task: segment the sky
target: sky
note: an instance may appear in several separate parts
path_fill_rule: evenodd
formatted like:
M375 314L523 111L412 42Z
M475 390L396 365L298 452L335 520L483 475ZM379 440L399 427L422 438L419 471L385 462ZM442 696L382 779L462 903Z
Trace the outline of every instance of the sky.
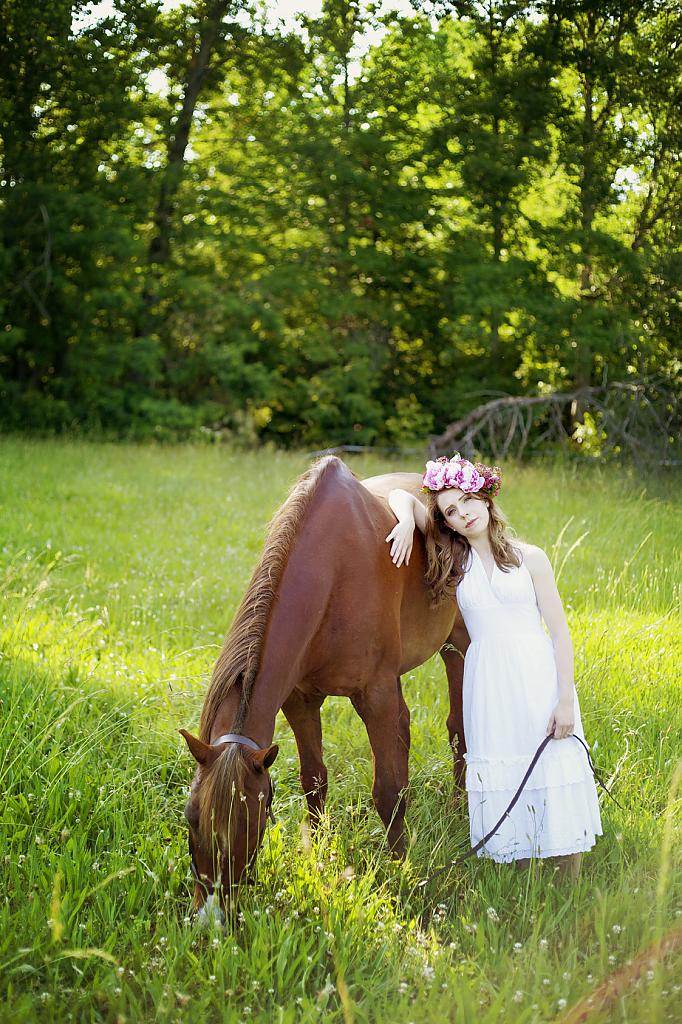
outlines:
M282 21L286 29L296 29L296 15L301 13L316 17L321 12L322 0L266 0L266 6L270 13L272 22ZM74 31L85 28L103 18L115 13L113 0L93 0L89 10L73 20ZM380 28L367 30L363 37L357 39L354 49L354 61L350 68L351 78L360 70L359 59L371 47L378 44L388 29ZM409 0L384 0L379 6L381 14L396 11L402 14L415 14L414 8ZM159 69L150 73L147 78L148 87L154 91L163 94L167 86L167 80L163 71ZM181 6L187 0L162 0L162 6L167 9Z
M270 11L273 20L281 19L287 27L295 27L295 14L302 13L314 16L319 14L322 6L321 0L267 0L266 5ZM114 12L114 6L112 0L102 0L98 3L93 2L90 13L82 16L77 20L76 24L86 26ZM396 11L405 14L414 13L414 9L411 5L410 0L384 0L381 6L383 12ZM182 5L186 0L163 0L162 6L168 9Z

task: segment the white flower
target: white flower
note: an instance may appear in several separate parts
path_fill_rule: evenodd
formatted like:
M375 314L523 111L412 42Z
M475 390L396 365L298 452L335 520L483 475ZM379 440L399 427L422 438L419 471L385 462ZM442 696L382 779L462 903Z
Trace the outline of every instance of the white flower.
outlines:
M518 1003L522 1001L523 997L523 992L519 990L516 990L513 995L512 998L514 1002Z
M622 930L622 928L620 924L614 924L611 929L613 934L620 934Z
M566 1009L565 1008L567 1004L567 1000L564 998L560 998L557 1002L557 1008L560 1010Z
M494 907L490 906L492 907L488 907L486 912L488 917L491 921L495 922L499 921L499 917Z

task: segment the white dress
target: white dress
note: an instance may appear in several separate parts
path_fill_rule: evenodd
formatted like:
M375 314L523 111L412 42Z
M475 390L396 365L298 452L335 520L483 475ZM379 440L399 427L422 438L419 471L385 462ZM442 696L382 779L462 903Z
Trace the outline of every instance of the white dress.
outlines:
M510 802L546 732L550 716L558 700L558 681L552 642L543 627L530 572L524 563L505 572L495 565L490 582L480 556L472 549L465 575L458 587L457 598L471 641L465 657L463 689L466 777L472 847L494 826ZM595 783L583 746L571 736L547 744L512 812L478 855L502 862L531 857L547 857L589 850L602 830ZM577 694L575 694L575 734L584 738Z

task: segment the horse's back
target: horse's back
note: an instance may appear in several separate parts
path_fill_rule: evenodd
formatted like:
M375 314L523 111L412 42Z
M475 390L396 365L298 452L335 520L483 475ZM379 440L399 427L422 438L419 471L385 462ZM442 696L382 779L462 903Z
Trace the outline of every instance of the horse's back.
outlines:
M400 631L401 653L401 672L405 672L421 664L443 645L449 636L459 611L455 601L445 601L434 607L425 581L426 559L424 540L420 531L416 529L409 566L404 565L397 569L390 560L386 559L391 575L402 574ZM422 476L417 473L400 472L374 476L361 481L361 485L389 509L387 500L391 490L398 488L407 491L424 504ZM391 526L395 524L395 517L391 511ZM388 552L388 544L383 545Z
M306 660L311 687L324 678L332 693L350 694L377 673L402 674L427 660L446 641L457 608L452 601L433 609L425 579L425 556L423 538L417 533L410 564L397 568L392 562L386 538L396 521L386 499L393 487L403 487L416 494L422 479L416 474L389 474L359 481L342 461L330 457L287 567L280 595L282 611L288 610L286 628L290 630L294 608L304 612L313 629Z
M449 636L458 611L455 601L446 601L432 607L430 593L425 581L426 559L424 539L419 530L415 530L412 553L409 564L397 568L390 559L389 547L384 536L380 538L384 550L383 559L389 587L399 589L400 615L400 639L401 659L400 672L404 673L421 664L440 648ZM424 503L424 497L421 490L423 485L421 473L395 472L369 477L359 482L388 512L389 532L395 524L396 519L388 504L388 496L393 489L403 489Z
M387 498L391 490L398 488L405 490L422 500L421 492L422 478L418 473L399 472L368 477L360 481L363 487L379 498Z

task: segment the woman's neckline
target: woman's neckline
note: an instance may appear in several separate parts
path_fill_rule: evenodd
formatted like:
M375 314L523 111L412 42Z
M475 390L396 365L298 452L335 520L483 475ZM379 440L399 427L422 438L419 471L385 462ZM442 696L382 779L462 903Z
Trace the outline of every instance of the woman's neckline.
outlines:
M493 556L493 566L492 571L490 576L488 576L488 573L482 558L479 554L475 547L470 546L472 551L478 559L482 570L489 584L492 585L492 581L495 571L498 567L496 561Z

